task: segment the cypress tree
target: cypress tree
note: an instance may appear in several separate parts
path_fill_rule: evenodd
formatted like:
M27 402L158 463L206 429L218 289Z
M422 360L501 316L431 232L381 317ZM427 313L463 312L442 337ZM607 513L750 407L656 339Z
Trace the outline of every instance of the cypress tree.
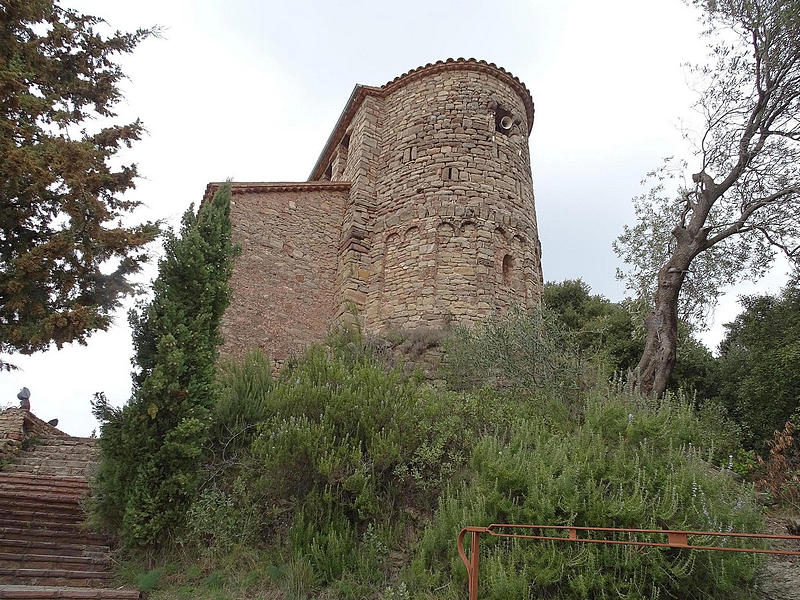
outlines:
M130 313L135 353L132 398L123 409L114 409L101 394L95 400L95 413L102 422L100 446L104 456L95 486L95 511L102 522L120 533L124 543L130 546L154 546L179 525L198 488L200 459L207 436L211 411L216 401L215 367L220 341L219 324L231 294L229 282L236 249L232 242L230 215L230 184L224 184L210 201L203 202L195 218L193 205L184 214L179 236L168 232L151 303Z

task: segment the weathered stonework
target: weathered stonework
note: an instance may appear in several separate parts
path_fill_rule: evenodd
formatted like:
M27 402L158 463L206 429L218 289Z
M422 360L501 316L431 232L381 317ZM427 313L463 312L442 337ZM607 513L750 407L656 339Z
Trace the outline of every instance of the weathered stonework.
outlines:
M0 412L0 460L7 460L17 455L23 441L28 438L35 437L62 437L67 435L55 427L41 420L28 410L20 408L8 408Z
M390 328L438 327L448 322L471 323L513 304L532 306L541 301L541 251L536 222L528 140L535 110L527 87L505 70L482 61L453 59L412 70L381 87L356 86L307 183L235 183L232 216L235 240L244 248L234 268L232 303L223 320L224 354L239 354L257 345L278 361L320 339L330 323L349 316L353 305L365 331L374 333ZM219 184L208 184L208 196Z

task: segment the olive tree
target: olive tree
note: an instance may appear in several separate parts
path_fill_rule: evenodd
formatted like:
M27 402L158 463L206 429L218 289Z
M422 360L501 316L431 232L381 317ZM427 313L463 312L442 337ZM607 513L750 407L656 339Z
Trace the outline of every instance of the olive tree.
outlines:
M646 339L644 351L632 377L643 394L661 394L665 390L676 360L678 321L681 316L702 323L705 310L717 300L722 286L747 277L756 279L768 269L779 251L797 263L800 253L800 0L693 0L702 10L710 52L708 63L691 69L700 86L696 107L703 123L696 134L685 134L693 146L693 159L685 162L668 162L650 174L651 189L635 200L636 224L625 227L614 248L628 266L621 276L627 279L629 288L653 298L652 310L645 319Z

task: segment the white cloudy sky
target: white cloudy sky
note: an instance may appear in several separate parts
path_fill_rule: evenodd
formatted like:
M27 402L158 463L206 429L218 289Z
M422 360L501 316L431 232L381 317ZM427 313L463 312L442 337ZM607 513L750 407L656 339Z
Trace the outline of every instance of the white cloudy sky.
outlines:
M122 119L142 118L150 134L125 156L138 164L143 178L133 194L146 205L140 218L164 219L173 225L191 202L199 202L208 181L305 181L354 84L380 85L413 67L449 57L473 57L495 62L518 76L530 88L537 111L530 144L545 279L553 281L580 277L614 301L622 298L625 289L613 278L618 263L610 244L632 217L631 198L641 191L640 178L665 156L681 153L680 118L686 116L692 99L681 64L701 58L704 51L694 13L678 0L499 0L312 1L308 0L62 0L62 5L104 17L112 27L127 30L155 25L163 26L164 38L145 41L123 64L130 78L125 84L126 101L118 108ZM111 331L91 336L88 347L72 346L29 357L10 357L22 370L0 376L0 406L13 403L22 384L31 389L33 410L44 419L58 417L65 432L87 436L97 425L90 413L90 398L101 389L118 405L129 397L131 344L123 310ZM734 288L716 313L716 326L704 337L712 348L721 338L721 325L737 314L736 294L777 290L783 280L779 275L757 285Z

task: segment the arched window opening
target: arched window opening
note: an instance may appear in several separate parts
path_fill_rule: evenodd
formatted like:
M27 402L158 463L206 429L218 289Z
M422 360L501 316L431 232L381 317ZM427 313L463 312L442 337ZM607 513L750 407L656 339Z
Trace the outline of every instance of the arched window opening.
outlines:
M502 263L502 267L503 283L510 286L513 280L514 273L514 259L512 255L506 254L503 258Z

